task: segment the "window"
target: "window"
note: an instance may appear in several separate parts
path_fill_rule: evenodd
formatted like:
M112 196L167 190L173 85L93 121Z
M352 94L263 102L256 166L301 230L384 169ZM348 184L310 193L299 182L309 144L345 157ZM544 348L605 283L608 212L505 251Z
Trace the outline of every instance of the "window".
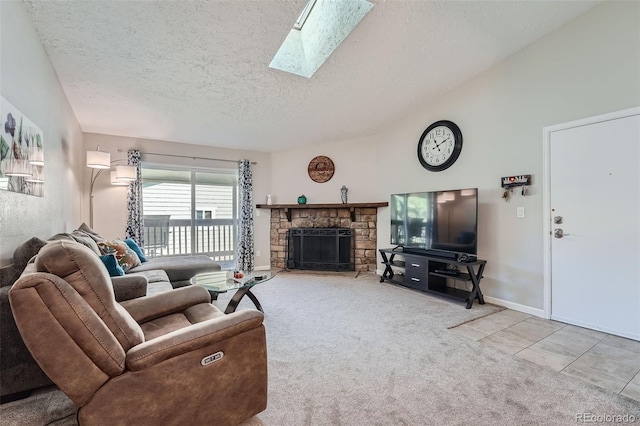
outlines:
M215 219L216 217L216 211L217 207L210 207L206 210L196 209L196 219Z
M309 0L270 63L268 67L310 78L314 74L371 9L375 5L365 0L357 0L324 2Z
M234 261L237 231L237 170L206 171L171 168L160 168L143 165L142 170L143 192L143 212L145 223L145 241L159 232L155 228L158 218L165 218L169 215L168 226L168 235L161 245L156 245L152 255L205 254L217 261Z

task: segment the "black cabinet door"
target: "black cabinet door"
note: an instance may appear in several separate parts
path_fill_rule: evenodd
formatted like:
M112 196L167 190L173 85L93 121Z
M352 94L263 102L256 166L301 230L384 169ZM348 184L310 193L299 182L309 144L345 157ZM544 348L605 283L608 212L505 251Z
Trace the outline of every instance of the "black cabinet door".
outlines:
M428 279L426 273L422 272L418 273L409 269L405 270L404 284L405 286L425 291L428 289Z
M421 290L427 290L428 286L428 261L421 257L417 256L405 255L405 276L404 280L405 286Z

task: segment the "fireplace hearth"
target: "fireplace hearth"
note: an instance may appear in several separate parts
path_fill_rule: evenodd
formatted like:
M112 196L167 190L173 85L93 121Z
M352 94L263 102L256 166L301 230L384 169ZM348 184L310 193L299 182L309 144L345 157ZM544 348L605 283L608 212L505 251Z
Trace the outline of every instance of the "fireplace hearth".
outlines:
M351 271L355 270L354 259L353 231L349 228L314 228L289 228L287 235L287 268L292 269L338 271Z

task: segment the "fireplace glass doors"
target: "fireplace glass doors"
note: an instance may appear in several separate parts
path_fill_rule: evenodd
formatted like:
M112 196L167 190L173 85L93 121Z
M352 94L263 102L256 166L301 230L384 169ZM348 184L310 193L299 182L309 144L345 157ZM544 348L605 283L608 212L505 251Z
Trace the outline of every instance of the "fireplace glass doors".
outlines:
M350 228L291 228L288 232L287 265L288 269L350 271L354 270L354 255L353 232Z

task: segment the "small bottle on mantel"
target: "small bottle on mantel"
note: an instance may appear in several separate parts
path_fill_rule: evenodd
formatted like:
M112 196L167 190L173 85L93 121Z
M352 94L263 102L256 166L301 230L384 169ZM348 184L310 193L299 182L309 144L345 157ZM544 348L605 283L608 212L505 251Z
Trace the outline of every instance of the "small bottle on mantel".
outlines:
M271 205L272 203L272 198L270 194L266 196L266 203L267 205Z

